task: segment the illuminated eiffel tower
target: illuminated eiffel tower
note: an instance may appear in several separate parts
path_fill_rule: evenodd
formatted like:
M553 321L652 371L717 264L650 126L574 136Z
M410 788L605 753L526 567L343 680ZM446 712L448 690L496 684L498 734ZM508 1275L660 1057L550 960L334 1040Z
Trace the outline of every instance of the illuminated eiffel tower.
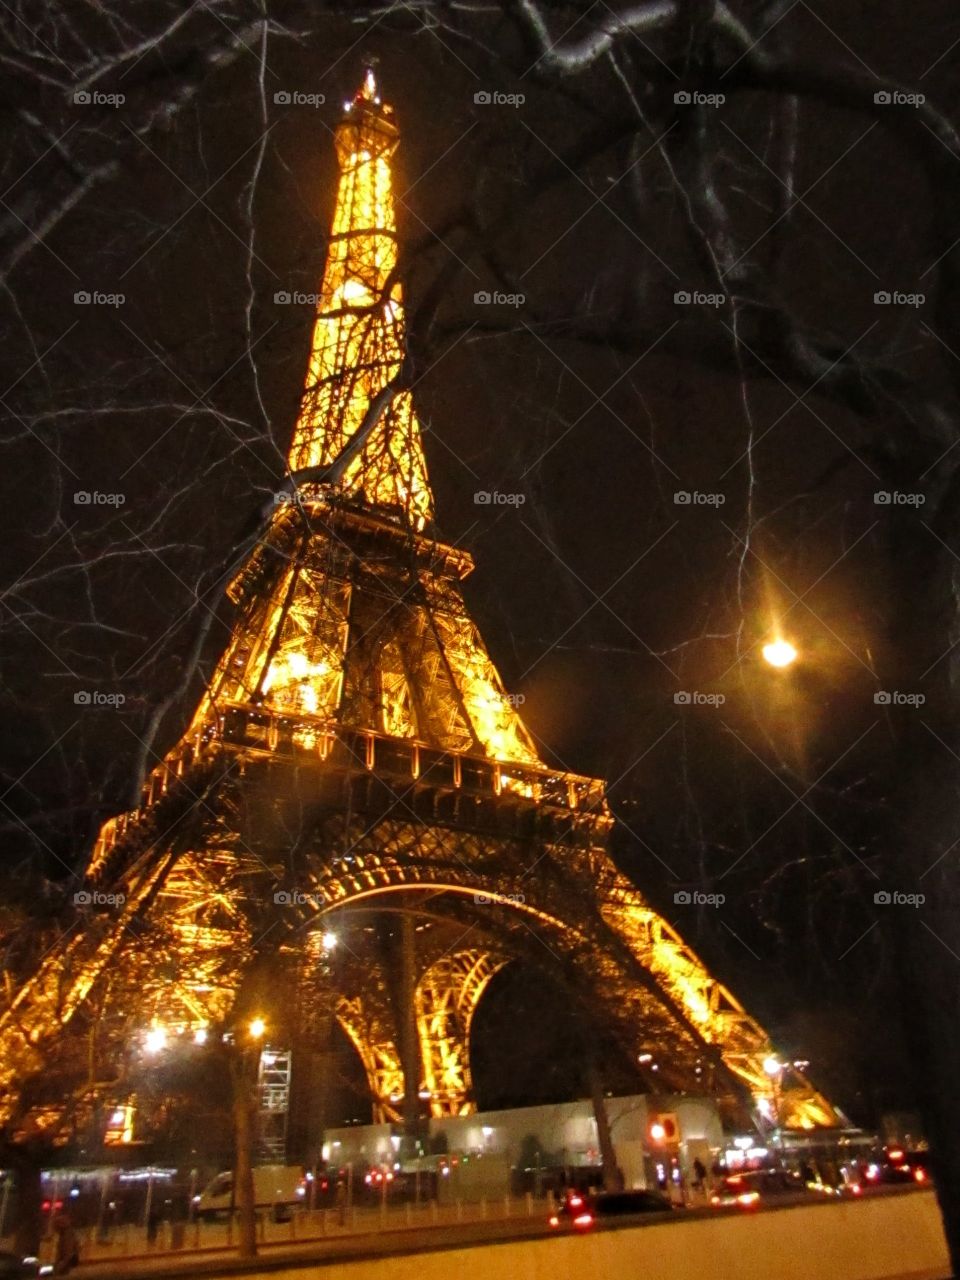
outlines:
M186 734L147 777L140 807L105 822L93 851L76 920L0 1017L0 1122L56 1127L58 1103L36 1087L59 1040L96 1022L103 1051L121 1054L132 1036L152 1036L154 1046L229 1026L257 956L271 946L271 980L256 991L272 1045L295 1046L324 1018L338 1021L360 1053L378 1119L400 1120L413 1095L433 1117L473 1110L469 1047L472 1017L491 977L519 956L553 968L571 992L571 1007L588 1008L634 1058L654 1046L663 1086L702 1092L705 1080L781 1125L836 1126L843 1118L798 1072L780 1069L766 1033L614 865L606 847L612 822L601 781L557 769L542 761L465 608L460 584L473 567L469 554L438 539L417 417L404 378L404 319L391 185L398 132L370 71L335 132L340 184L303 400L288 459L296 485L279 501L259 545L228 590L236 612L231 639ZM285 1113L288 1053L273 1048L262 1075L265 1112ZM371 919L392 914L404 943L390 951Z

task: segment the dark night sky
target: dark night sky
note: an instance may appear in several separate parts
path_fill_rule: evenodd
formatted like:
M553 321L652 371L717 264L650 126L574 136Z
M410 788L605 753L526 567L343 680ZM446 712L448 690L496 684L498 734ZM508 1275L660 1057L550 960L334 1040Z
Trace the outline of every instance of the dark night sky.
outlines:
M883 1011L896 991L897 972L871 899L889 835L892 721L873 693L914 684L889 636L888 550L917 509L890 511L872 502L883 472L871 449L883 412L861 412L829 379L791 377L771 354L780 322L775 306L751 308L738 367L731 309L674 305L677 289L715 291L673 183L692 181L693 116L672 102L677 85L711 84L708 52L684 65L684 41L663 34L654 41L662 63L630 40L618 60L635 102L606 61L562 83L534 71L507 16L476 17L471 40L416 32L401 18L364 31L318 13L301 41L272 37L265 80L271 129L262 157L256 59L248 54L212 76L172 122L120 147L114 138L189 68L149 53L123 78L129 102L103 124L22 76L12 91L92 165L118 155L118 167L12 272L5 296L3 467L0 775L4 780L3 858L16 896L25 856L54 878L80 865L96 819L122 804L138 739L159 699L176 687L191 628L183 619L197 582L279 479L301 388L311 330L311 309L274 306L276 289L317 289L335 188L331 131L366 50L380 56L382 84L403 132L396 173L416 390L442 532L477 558L466 596L494 657L548 757L611 780L619 862L774 1034L861 1121L911 1092L897 1029ZM794 186L804 199L780 220L783 94L735 87L726 104L704 120L706 151L741 262L735 288L764 294L842 357L853 347L868 368L891 367L937 394L952 374L930 310L874 306L877 289L933 293L930 190L908 142L874 110L799 99ZM844 83L868 69L922 90L950 113L957 96L957 53L925 72L960 33L960 17L938 0L902 9L888 0L847 7L797 4L768 38ZM797 671L780 677L758 663L755 644L788 609L784 626L804 654ZM19 181L29 222L65 179L54 152ZM77 714L72 694L83 687L123 690L124 710ZM481 1019L492 1044L511 1022L511 986L501 981ZM12 136L9 181L44 148L22 120ZM722 910L674 907L676 889L724 887ZM477 308L474 291L499 287L526 294L522 308ZM78 488L125 493L122 509L75 507ZM272 92L286 88L327 95L322 108L274 106ZM80 288L124 292L122 308L73 306ZM165 718L161 746L172 742L197 696L198 683ZM527 94L523 107L475 105L474 93L486 87ZM723 708L676 706L682 688L724 693ZM477 507L475 490L523 493L522 508ZM245 351L250 208L254 237L251 359ZM722 507L676 505L677 489L723 493ZM199 25L176 48L204 45Z

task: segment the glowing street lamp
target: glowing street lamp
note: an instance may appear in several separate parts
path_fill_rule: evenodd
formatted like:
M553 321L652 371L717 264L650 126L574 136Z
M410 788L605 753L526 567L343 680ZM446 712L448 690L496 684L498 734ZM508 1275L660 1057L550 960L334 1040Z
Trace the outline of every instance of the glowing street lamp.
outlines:
M322 934L322 946L325 951L331 951L336 947L338 940L337 935L333 932L329 931Z
M763 646L762 651L763 657L768 664L779 669L785 668L791 665L798 657L798 652L792 644L781 637L777 637Z
M262 1018L258 1017L253 1019L249 1025L249 1033L252 1039L257 1040L261 1039L265 1033L266 1027L265 1021Z
M153 1026L146 1034L144 1044L146 1051L151 1054L155 1054L160 1052L166 1047L167 1037L165 1029L159 1026Z
M784 1065L775 1056L769 1056L764 1059L763 1066L764 1072L771 1077L777 1077L784 1070Z

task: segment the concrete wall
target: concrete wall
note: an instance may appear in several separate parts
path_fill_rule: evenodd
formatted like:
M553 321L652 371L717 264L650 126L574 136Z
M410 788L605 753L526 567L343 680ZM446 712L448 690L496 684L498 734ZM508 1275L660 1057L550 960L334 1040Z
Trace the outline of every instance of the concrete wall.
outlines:
M585 1277L647 1277L651 1280L705 1280L708 1276L743 1280L894 1280L945 1280L951 1274L934 1193L921 1192L747 1214L698 1218L687 1222L490 1245L336 1263L337 1275L345 1280L517 1280L581 1280ZM272 1280L309 1280L331 1275L328 1266L271 1271Z

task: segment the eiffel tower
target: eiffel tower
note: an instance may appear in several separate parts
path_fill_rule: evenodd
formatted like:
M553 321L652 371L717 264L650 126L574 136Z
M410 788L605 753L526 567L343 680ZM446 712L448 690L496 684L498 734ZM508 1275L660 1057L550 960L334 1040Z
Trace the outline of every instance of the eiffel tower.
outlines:
M574 1008L588 1009L633 1057L655 1046L662 1086L702 1092L704 1079L773 1126L837 1126L844 1118L798 1071L779 1067L768 1035L615 866L606 848L613 820L600 781L558 769L542 759L466 610L460 584L473 567L470 555L438 537L419 424L404 369L405 337L392 184L397 127L370 70L336 130L339 188L302 404L288 456L294 487L280 495L259 544L228 588L235 614L232 636L186 733L146 777L140 806L104 823L92 853L75 919L0 1015L0 1123L16 1131L57 1130L63 1106L38 1085L64 1039L96 1027L102 1053L121 1055L132 1034L201 1040L236 1017L265 947L271 958L253 987L273 1044L300 1044L320 1023L338 1021L360 1055L377 1119L399 1121L417 1107L435 1117L468 1113L476 1107L469 1068L472 1017L491 978L510 961L526 957L562 978ZM402 924L391 945L374 923L377 911ZM270 1059L281 1113L289 1077Z

